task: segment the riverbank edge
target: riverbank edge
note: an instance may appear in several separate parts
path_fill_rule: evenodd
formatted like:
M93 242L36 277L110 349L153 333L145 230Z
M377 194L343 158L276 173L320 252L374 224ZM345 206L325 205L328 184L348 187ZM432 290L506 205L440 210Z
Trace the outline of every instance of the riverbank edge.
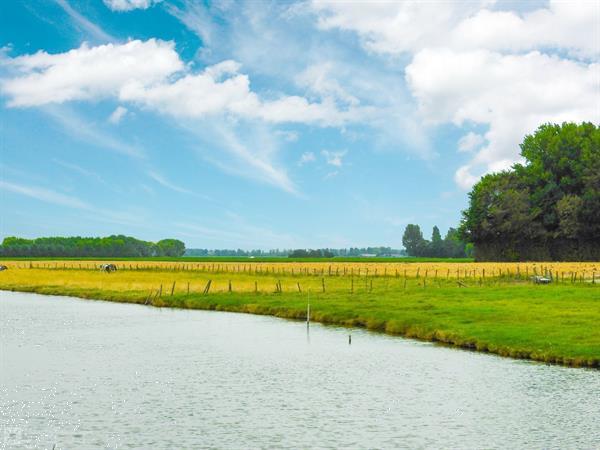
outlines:
M425 330L416 326L407 326L399 328L394 321L374 321L370 319L357 317L342 319L334 318L313 310L310 317L310 321L328 325L362 328L367 330L461 349L493 354L499 356L577 368L585 368L600 369L600 357L573 357L556 354L543 354L530 349L495 345L469 337L462 336L442 330ZM209 297L200 294L194 295L178 295L160 298L148 303L141 297L127 297L123 292L103 291L94 292L74 289L38 286L20 286L18 287L2 287L0 291L32 293L51 296L64 296L81 299L137 304L152 307L230 312L269 316L294 320L306 320L306 310L292 307L275 307L253 303L244 303L235 305L217 302L220 294L213 294ZM221 294L230 299L232 294ZM249 297L244 294L238 297Z

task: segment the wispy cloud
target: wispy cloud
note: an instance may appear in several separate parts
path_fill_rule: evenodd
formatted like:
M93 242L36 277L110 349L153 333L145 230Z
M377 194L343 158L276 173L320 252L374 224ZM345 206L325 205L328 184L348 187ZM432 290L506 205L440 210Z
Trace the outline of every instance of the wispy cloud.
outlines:
M83 31L84 31L92 37L99 41L106 42L115 42L116 38L106 32L100 27L92 22L77 11L69 4L67 0L55 0L58 5L64 10L78 27Z
M100 183L104 184L108 184L100 175L90 170L84 168L76 164L64 161L59 159L53 158L53 161L57 164L61 166L79 174L87 178L94 179Z
M343 159L347 152L348 151L330 151L324 150L321 152L325 159L327 164L337 167L341 167L343 164Z
M163 175L154 170L150 170L146 172L150 178L162 186L173 191L202 198L206 200L210 200L210 197L202 194L197 193L186 188L180 186L174 183L169 180Z
M49 106L42 109L45 113L62 126L65 131L71 136L88 144L101 148L106 149L132 157L137 158L141 158L146 157L144 153L139 147L124 142L102 131L100 127L90 122L85 121L71 110L65 107L59 107Z
M260 182L272 185L286 192L299 196L301 195L283 167L279 167L273 160L278 151L276 139L273 139L272 131L268 126L255 123L251 127L243 128L243 124L236 128L236 124L221 120L179 124L192 134L198 137L203 144L200 152L203 158L220 169L224 172ZM223 154L231 156L229 160L223 160ZM208 154L207 149L214 149Z
M298 165L302 166L303 165L307 163L314 162L316 159L315 154L312 152L304 152L301 156L300 160L298 161Z
M84 210L91 209L90 205L76 197L63 194L49 189L13 183L6 181L0 180L0 189L29 197L43 202Z
M87 202L75 196L63 194L54 190L43 187L27 185L0 180L0 190L6 191L32 198L39 201L46 203L74 209L83 213L83 216L95 221L103 221L123 225L134 226L142 226L145 222L139 212L133 213L126 211L116 211L98 208Z
M118 106L111 114L108 119L109 122L113 124L118 124L121 120L127 113L128 109L122 106Z

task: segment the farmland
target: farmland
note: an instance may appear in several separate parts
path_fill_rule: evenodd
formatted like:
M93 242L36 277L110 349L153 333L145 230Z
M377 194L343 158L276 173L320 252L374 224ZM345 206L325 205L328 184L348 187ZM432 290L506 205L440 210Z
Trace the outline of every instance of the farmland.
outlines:
M508 356L576 366L600 367L600 331L596 325L600 319L600 265L596 263L450 263L442 261L413 263L335 262L245 262L117 261L118 271L110 274L98 270L99 261L50 260L38 261L13 260L1 262L9 268L0 274L0 289L75 296L85 298L146 304L150 306L221 310L273 315L280 317L305 320L308 300L311 306L311 320L346 326L354 326ZM535 285L529 279L535 275L546 275L554 281L549 285Z

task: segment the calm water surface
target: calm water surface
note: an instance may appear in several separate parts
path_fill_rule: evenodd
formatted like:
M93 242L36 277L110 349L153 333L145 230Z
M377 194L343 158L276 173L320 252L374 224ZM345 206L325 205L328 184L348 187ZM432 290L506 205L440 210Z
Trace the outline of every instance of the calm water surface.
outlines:
M71 449L102 448L317 448L499 448L600 448L600 371L543 365L446 348L352 329L352 345L348 345L348 330L312 324L308 337L306 324L267 317L215 312L174 310L0 291L0 448L42 448Z

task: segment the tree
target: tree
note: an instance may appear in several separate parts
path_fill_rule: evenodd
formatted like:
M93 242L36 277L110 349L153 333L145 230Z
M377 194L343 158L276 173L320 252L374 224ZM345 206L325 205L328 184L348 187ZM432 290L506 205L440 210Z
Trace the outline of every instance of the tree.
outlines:
M434 257L444 257L444 251L442 238L438 227L434 226L433 228L431 240L428 253Z
M175 239L164 239L157 242L156 245L156 256L162 256L177 257L182 256L185 252L185 245L182 241Z
M419 226L414 224L408 224L405 229L404 234L402 240L403 244L407 251L408 255L413 256L423 256L426 251L427 247L427 242L424 238Z
M532 135L526 136L521 146L521 154L527 163L514 165L512 170L484 176L473 188L469 195L469 208L464 212L460 229L462 238L475 244L476 257L480 259L600 259L600 242L597 237L600 233L600 128L590 123L563 123L562 125L550 124L543 125Z

